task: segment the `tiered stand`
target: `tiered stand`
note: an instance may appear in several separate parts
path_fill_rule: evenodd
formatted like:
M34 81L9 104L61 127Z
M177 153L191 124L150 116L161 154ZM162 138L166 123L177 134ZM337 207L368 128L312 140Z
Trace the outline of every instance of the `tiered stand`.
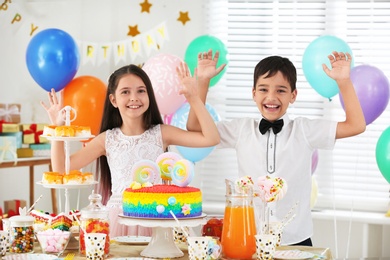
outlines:
M196 218L179 219L180 226L174 219L154 219L138 218L128 217L123 215L119 215L119 223L130 226L139 225L152 228L152 236L151 240L146 248L141 252L141 256L145 257L156 258L175 258L182 257L184 254L177 246L174 241L173 234L173 228L183 226L190 227L194 227L206 224L206 214L201 214L203 215Z
M86 184L45 184L41 182L37 182L37 184L41 185L46 188L63 189L65 190L65 198L64 213L69 216L70 209L69 198L69 194L68 189L77 189L86 188L91 186L97 184L97 181L94 182ZM80 141L84 141L94 137L93 135L89 137L65 137L45 136L48 140L55 141L64 141L65 157L65 173L69 175L70 163L70 142ZM76 110L69 106L65 106L59 113L64 113L65 117L64 121L66 126L70 126L70 123L76 119L77 115ZM74 114L74 116L71 120L70 116L71 110Z

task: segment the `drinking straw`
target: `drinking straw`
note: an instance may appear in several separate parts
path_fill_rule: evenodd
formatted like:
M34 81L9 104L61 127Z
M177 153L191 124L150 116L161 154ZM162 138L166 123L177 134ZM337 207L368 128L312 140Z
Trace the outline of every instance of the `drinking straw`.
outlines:
M282 222L282 224L287 221L288 218L292 213L295 209L299 203L299 201L297 201L292 207L289 211L285 216L281 222Z
M188 237L189 237L189 235L179 221L175 215L172 211L171 209L170 212L170 213L176 221L179 226L182 230L185 236Z
M40 195L40 197L33 203L29 209L28 208L27 214L30 213L37 203L42 197L44 195Z

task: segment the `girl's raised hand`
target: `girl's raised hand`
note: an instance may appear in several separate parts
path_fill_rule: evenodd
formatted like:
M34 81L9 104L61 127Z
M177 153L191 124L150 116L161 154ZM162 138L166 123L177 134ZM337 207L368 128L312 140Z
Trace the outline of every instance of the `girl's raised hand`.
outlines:
M331 55L328 55L328 58L331 64L332 69L330 69L324 64L322 64L323 69L328 76L337 81L338 80L342 80L349 79L350 77L350 65L352 61L352 57L349 53L339 52L333 51Z
M186 63L185 62L181 62L181 64L176 68L177 74L179 78L182 85L182 87L179 91L179 94L184 94L187 100L188 100L192 97L198 95L196 83L196 77L197 71L195 68L195 75L192 77L190 73L189 69Z
M222 64L220 67L216 68L218 61L219 57L219 53L220 52L216 51L213 58L213 54L211 48L208 52L199 53L198 56L197 76L200 78L205 78L210 79L217 75L223 70L226 65L227 64Z
M54 89L52 89L51 92L48 92L48 98L50 106L48 106L42 101L40 102L41 104L48 114L49 117L52 125L63 125L64 123L62 116L59 111L63 108L62 99L63 98L58 99L56 93Z

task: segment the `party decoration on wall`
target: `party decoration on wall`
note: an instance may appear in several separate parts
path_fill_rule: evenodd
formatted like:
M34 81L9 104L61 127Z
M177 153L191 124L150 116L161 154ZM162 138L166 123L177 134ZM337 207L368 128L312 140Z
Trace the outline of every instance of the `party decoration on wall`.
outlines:
M316 149L315 149L312 155L312 161L311 170L311 174L315 174L314 173L317 167L319 158L318 150Z
M330 69L331 67L328 57L333 51L342 52L347 52L352 55L352 60L351 67L353 67L353 55L352 51L346 42L339 38L331 35L325 35L319 37L310 43L305 50L303 55L302 64L302 68L305 76L307 80L314 90L322 96L330 99L337 94L338 94L339 90L335 80L332 79L323 71L322 64L326 64Z
M177 149L184 158L190 161L195 162L202 160L206 157L213 151L215 147L208 147L196 148L180 146L176 146ZM182 129L186 129L186 125L187 123L190 106L188 103L185 103L174 113L171 121L171 125L178 127ZM220 117L215 110L210 104L206 103L206 108L215 122L220 121Z
M91 76L81 76L74 79L65 87L63 95L64 95L64 106L68 105L74 108L77 112L77 118L71 124L78 125L85 125L91 127L91 131L93 135L97 135L99 133L106 93L106 85L99 79L95 77Z
M28 28L29 27L28 31L31 33L28 35L32 36L35 33L38 28L38 27L27 14L26 15L20 7L19 9L19 4L15 3L10 0L4 0L2 4L0 6L1 15L0 17L6 21L4 24L1 20L0 24L4 25L5 24L10 25L10 26L14 31L18 31L22 26L27 24Z
M368 125L375 121L383 112L386 108L388 104L389 100L389 96L390 88L388 79L383 72L379 69L373 66L367 65L360 65L352 68L350 77L361 105L364 114L366 125ZM344 105L343 100L341 94L340 96L341 104L344 110Z
M180 10L179 16L177 20L178 21L182 22L183 25L187 24L185 23L191 20L190 19L188 13L189 12L181 12Z
M152 4L149 3L148 0L144 0L144 2L140 3L141 9L141 13L144 12L150 13L150 9L152 5Z
M41 31L33 37L28 45L26 53L26 61L29 72L33 78L44 90L49 91L53 88L57 91L62 90L73 78L77 72L80 60L78 47L73 38L67 32L55 28L54 28Z
M390 155L389 157L390 151L390 127L389 127L383 131L377 142L376 147L376 161L380 171L384 178L390 183Z
M202 52L206 52L211 49L214 55L216 51L219 51L219 59L217 64L217 68L223 64L228 64L227 55L228 54L227 49L223 42L219 39L213 36L207 35L203 35L194 39L188 46L186 50L184 59L188 66L192 74L193 74L198 62L198 54ZM226 71L227 67L225 67L220 73L211 79L210 83L210 87L215 85L222 77Z
M139 30L138 29L138 25L134 25L136 26L127 26L129 27L129 31L127 35L130 36L134 37L138 35L139 34L140 34Z
M130 58L132 63L137 57L148 57L153 50L157 50L163 46L165 42L169 40L168 29L165 22L163 22L145 33L141 33L135 36L125 40L105 43L89 42L81 42L81 51L83 64L91 63L99 65L110 62L112 56L114 57L115 65L122 61L125 62ZM128 32L136 34L135 27L132 32Z
M184 95L180 95L179 91L181 88L181 83L179 77L177 76L176 69L180 64L184 60L174 55L161 53L152 57L145 62L143 69L148 75L151 81L154 91L157 103L160 111L163 115L167 115L171 114L177 110L185 101Z

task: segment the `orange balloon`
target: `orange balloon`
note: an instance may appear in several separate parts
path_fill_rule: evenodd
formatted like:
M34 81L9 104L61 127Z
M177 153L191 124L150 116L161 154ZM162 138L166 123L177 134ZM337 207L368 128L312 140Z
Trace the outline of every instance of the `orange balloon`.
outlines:
M64 94L64 106L69 105L77 111L77 116L75 120L71 122L72 125L89 126L91 127L91 131L93 135L97 135L99 133L107 87L101 80L95 77L91 76L82 76L75 78L69 83L65 86L63 96Z

